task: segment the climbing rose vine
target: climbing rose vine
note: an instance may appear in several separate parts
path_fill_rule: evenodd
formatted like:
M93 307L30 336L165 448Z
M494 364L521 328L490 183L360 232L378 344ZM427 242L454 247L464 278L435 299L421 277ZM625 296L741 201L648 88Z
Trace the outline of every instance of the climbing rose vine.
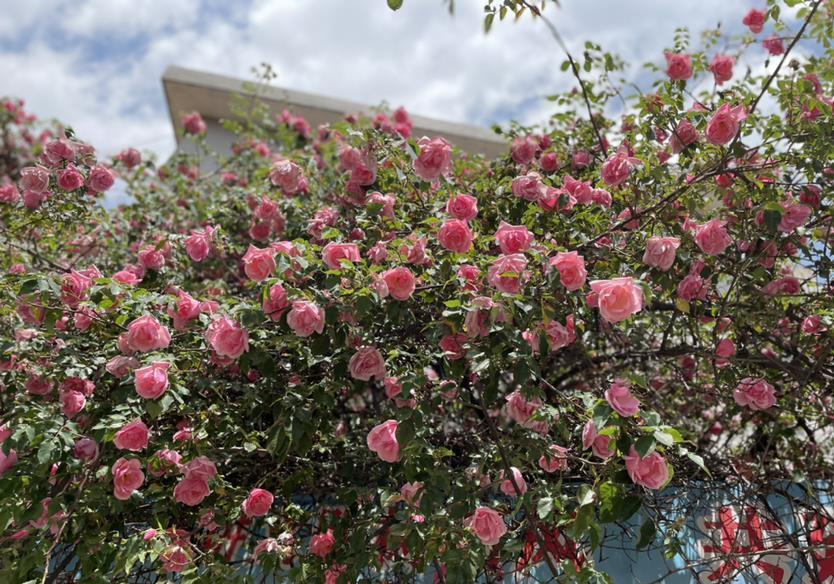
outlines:
M771 2L745 16L741 35L708 30L696 44L683 29L649 67L656 79L649 91L636 93L618 79L625 64L592 43L563 63L575 86L551 98L557 111L543 128L506 127L507 153L493 160L462 152L442 136L418 136L404 108L315 128L289 112L278 115L246 96L225 125L237 138L230 154L211 152L201 114L183 111L182 128L193 147L159 166L133 148L105 158L66 126L40 123L13 97L2 101L0 175L0 323L0 580L114 582L177 574L182 581L251 581L256 573L294 581L356 582L432 574L437 582L491 581L541 565L568 581L606 581L593 561L604 532L626 521L640 521L640 547L657 546L673 558L681 549L679 515L662 504L661 493L751 484L762 495L778 480L804 484L831 477L834 372L831 269L834 138L831 2ZM487 2L486 28L509 12L541 14L531 2ZM97 203L115 193L131 201L109 211Z

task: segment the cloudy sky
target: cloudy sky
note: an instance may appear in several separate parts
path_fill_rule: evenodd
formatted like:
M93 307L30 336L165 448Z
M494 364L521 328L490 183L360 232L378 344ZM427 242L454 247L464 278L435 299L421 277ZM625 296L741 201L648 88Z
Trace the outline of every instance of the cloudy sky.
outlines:
M43 117L56 117L74 126L78 134L108 154L130 145L166 156L175 143L161 87L162 72L171 64L246 78L253 67L264 61L273 64L279 75L276 85L375 104L384 100L422 115L483 125L515 119L534 121L545 119L549 107L542 97L572 84L569 75L558 70L563 57L542 23L526 18L519 23L501 22L487 37L482 32L483 0L456 0L456 14L450 17L441 0L405 0L404 7L394 14L382 0L3 0L4 15L0 22L0 92L25 98L31 110ZM546 10L574 50L590 39L634 63L629 73L637 79L644 61L661 62L663 49L672 45L674 28L688 25L694 32L721 22L726 29L740 30L743 13L765 0L562 0L562 8Z

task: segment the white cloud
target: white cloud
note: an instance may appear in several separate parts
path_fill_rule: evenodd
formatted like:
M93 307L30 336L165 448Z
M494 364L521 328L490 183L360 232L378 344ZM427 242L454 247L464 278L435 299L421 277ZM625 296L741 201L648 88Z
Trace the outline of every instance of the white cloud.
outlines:
M411 112L456 121L484 124L514 116L530 121L544 119L553 108L548 102L531 100L573 86L572 76L559 70L563 55L543 24L525 16L519 23L499 22L486 37L482 31L481 0L458 1L456 15L450 18L440 0L407 0L399 12L388 11L383 0L262 0L222 4L209 0L96 0L74 1L18 0L2 22L22 23L31 40L0 48L0 74L4 80L4 91L27 98L33 112L61 118L107 153L130 145L149 148L165 156L173 146L173 136L165 107L160 77L170 63L245 78L253 65L269 61L279 73L276 85L374 104L386 100L393 105L405 105ZM713 0L686 3L663 0L563 0L561 9L546 10L576 55L587 38L631 62L630 76L640 74L643 61L661 62L663 47L672 46L674 27L689 26L697 43L697 32L720 21L738 28L748 3ZM46 40L55 34L65 36L69 49Z
M76 8L74 5L68 7L60 20L61 27L66 34L73 37L94 35L117 36L123 37L141 34L151 34L194 25L199 14L200 6L199 0L88 0Z

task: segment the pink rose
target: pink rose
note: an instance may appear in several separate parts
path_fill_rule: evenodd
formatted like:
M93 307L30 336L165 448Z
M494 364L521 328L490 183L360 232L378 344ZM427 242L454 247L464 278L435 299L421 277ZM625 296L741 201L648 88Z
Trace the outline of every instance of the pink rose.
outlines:
M72 165L68 165L65 169L59 172L57 181L60 188L65 191L73 191L82 187L84 183L83 175Z
M568 466L567 455L568 449L564 447L555 444L549 445L549 459L546 455L541 456L538 462L539 466L547 473L553 473L560 470L567 470Z
M206 482L217 476L217 469L215 463L205 456L199 456L186 463L182 468L182 474L187 478L198 478Z
M271 554L279 552L280 546L277 540L273 538L260 539L255 547L254 554L256 562L261 555L266 553Z
M590 283L591 290L597 294L597 305L603 318L610 323L619 323L634 314L641 311L643 307L643 295L642 288L634 282L632 277L621 277L610 280L597 280Z
M227 317L223 316L210 324L205 334L206 340L214 350L219 357L228 357L232 359L236 359L249 350L249 340L248 333L241 325Z
M165 265L165 255L163 251L151 245L144 248L138 253L139 264L145 269L157 271L161 270Z
M517 390L506 396L506 411L508 416L517 423L526 427L530 426L530 419L533 415L542 405L542 401L537 398L528 400Z
M268 295L262 302L262 307L265 314L273 321L278 321L282 315L290 305L285 288L279 283L271 286Z
M401 497L410 505L419 506L424 484L421 482L408 482L401 487L400 492Z
M465 526L473 531L484 545L494 545L498 544L502 536L507 533L507 528L502 516L499 513L488 507L482 506L476 509L474 513L465 520Z
M706 223L697 227L695 237L695 241L698 246L704 253L715 256L720 255L732 244L732 240L726 229L726 221L716 219L712 219Z
M725 145L732 141L738 134L741 122L746 119L747 115L745 108L741 105L734 107L726 103L717 110L708 123L706 131L707 138L710 143L716 145Z
M209 255L211 248L211 239L206 231L198 231L192 233L185 241L185 246L188 256L194 261L199 263L205 260Z
M170 363L156 361L135 371L135 389L140 396L146 399L156 399L163 395L169 386L168 373L167 373L170 368Z
M37 193L33 191L26 190L23 194L23 201L24 207L31 210L38 209L44 201L51 197L52 193L48 192L42 193Z
M555 320L550 320L544 328L544 330L548 338L551 351L556 351L573 343L576 338L574 317L572 314L567 317L565 326Z
M356 244L349 244L329 243L322 249L322 258L324 262L330 269L337 270L342 268L342 261L346 261L352 263L359 262L361 258L359 249Z
M398 424L396 420L390 419L385 422L376 426L368 433L366 441L369 449L377 454L381 460L390 463L398 462L401 457L400 447L396 435Z
M80 412L82 411L86 404L86 396L82 392L69 390L71 391L61 391L59 396L62 406L62 412L67 418L71 419Z
M438 241L447 250L457 253L465 254L469 252L472 246L474 236L470 228L466 222L458 219L454 219L445 221L438 233Z
M142 471L140 461L136 459L131 459L119 458L113 465L111 469L114 482L114 496L120 500L127 500L135 490L142 486L145 477Z
M96 165L91 170L87 181L87 185L90 190L99 193L103 193L112 187L115 182L115 176L112 171L100 165Z
M450 361L455 361L465 358L466 352L465 343L469 341L466 335L458 333L453 335L446 335L441 339L439 344L444 356Z
M676 257L676 251L680 245L680 239L673 237L653 237L646 241L646 249L643 256L643 263L650 267L654 267L664 272L669 270L674 262Z
M601 175L606 184L613 186L619 185L626 181L630 175L634 167L641 164L640 160L629 156L627 150L619 150L604 162L601 171Z
M439 137L431 139L424 137L417 142L419 149L418 157L413 161L413 167L415 174L423 180L432 182L437 181L439 177L448 174L452 167L452 146L444 139Z
M176 573L180 573L190 566L191 560L191 556L187 549L180 545L170 545L159 556L164 569L168 572Z
M584 286L587 275L584 258L575 251L573 252L559 252L555 257L549 260L549 264L557 269L560 275L560 280L562 284L567 290L572 291L578 290Z
M715 361L717 367L722 368L729 364L728 360L736 354L736 349L735 345L731 339L723 339L717 344L715 353L717 358Z
M121 356L117 356L112 359L106 364L105 369L117 378L122 378L127 376L131 371L139 366L139 363L137 359L133 357Z
M148 447L149 434L149 430L142 420L135 420L122 427L114 436L114 443L116 447L121 450L138 451L143 450Z
M571 160L572 166L576 169L582 169L587 167L591 163L592 159L591 153L584 149L580 149L575 151L572 155Z
M732 78L733 74L734 59L731 56L716 54L709 67L714 76L716 85L720 85L728 81Z
M49 380L41 376L35 375L28 377L24 385L28 394L42 396L49 395L52 390L52 385Z
M801 329L802 333L810 335L818 335L827 330L823 323L821 315L813 315L805 318L801 325Z
M99 447L95 440L85 437L77 439L74 444L73 451L73 455L80 460L88 461L93 460L99 456Z
M796 204L789 200L781 203L783 211L780 222L777 228L779 232L786 233L791 233L800 227L804 226L813 212L811 207L801 204Z
M196 476L184 477L176 486L173 492L174 498L177 502L190 506L195 506L200 504L210 493L210 488L205 480Z
M762 378L743 378L734 391L733 396L735 401L741 406L745 406L755 411L768 409L776 403L775 391L773 386Z
M511 147L511 156L514 162L523 165L529 164L534 158L539 149L539 141L533 136L519 136L513 140Z
M171 339L168 329L152 316L146 315L131 322L128 327L125 339L127 344L132 350L140 352L147 352L168 347Z
M749 27L750 31L757 34L762 32L767 16L766 12L754 9L751 9L745 16L742 21L743 24Z
M524 495L527 491L527 485L520 470L515 467L510 468L514 480L508 479L503 480L500 486L500 490L505 494L512 497Z
M379 380L384 379L386 371L384 359L377 348L370 346L364 346L359 348L355 354L350 358L349 365L349 370L351 377L358 380L367 381L374 377Z
M182 456L176 451L168 449L162 449L156 451L148 465L148 470L151 475L158 478L164 476L170 469L179 469Z
M667 63L667 74L672 81L684 81L692 77L692 69L691 56L685 54L666 52L665 56Z
M385 217L394 217L394 207L396 203L396 197L391 194L383 194L379 192L372 192L367 195L365 202L366 205L379 205L381 215Z
M609 405L619 414L624 417L630 417L636 415L639 409L640 402L630 393L630 385L628 381L621 379L616 379L609 389L605 391L605 398Z
M446 207L446 212L456 219L463 221L469 221L475 218L478 214L477 199L471 195L463 194L459 194L451 197L447 202Z
M370 259L373 264L378 265L385 261L388 256L388 251L384 242L378 242L366 252L367 257Z
M269 178L272 184L281 188L285 195L292 196L306 191L308 187L307 181L304 175L303 170L299 165L287 159L282 158L274 162L269 174Z
M408 300L414 292L416 285L414 276L408 268L404 267L399 267L385 271L382 275L384 281L391 296L396 299L402 301Z
M591 448L596 456L602 459L606 459L614 454L613 446L610 442L610 437L598 435L597 430L592 421L588 421L584 426L582 435L583 447L586 449Z
M629 455L624 457L626 469L633 483L655 490L660 489L669 479L669 470L665 458L657 452L653 452L645 457L640 457L634 445L632 445L630 449Z
M558 153L550 151L545 153L541 156L539 161L541 169L545 172L549 173L554 172L558 169L559 165Z
M14 204L18 202L20 198L20 192L14 184L6 184L4 185L0 185L0 202L8 204Z
M243 257L244 267L244 271L249 278L256 282L263 281L271 275L276 266L275 258L276 250L273 248L260 249L250 245L247 251Z
M514 178L512 184L512 192L514 196L532 202L538 201L545 193L547 187L542 183L540 174L533 172Z
M0 478L18 462L17 452L13 449L9 450L8 454L0 447Z
M414 236L409 237L413 242L412 248L408 249L405 245L400 249L400 253L407 253L407 262L416 265L423 265L427 263L431 263L431 259L426 256L426 250L427 238L425 237L418 238Z
M202 313L202 303L198 301L180 289L177 293L177 299L175 309L169 308L167 313L172 317L175 330L185 330L189 322L197 318Z
M49 171L45 168L38 166L36 167L25 167L20 172L20 182L22 190L40 194L46 192L48 188L50 175Z
M689 120L683 119L678 124L672 134L670 141L672 152L676 154L682 152L688 146L696 142L700 136L699 132Z
M80 302L85 301L88 295L88 290L93 286L93 281L91 277L75 270L72 270L62 277L61 286L61 300L71 308L76 308Z
M243 508L244 514L248 517L257 517L264 516L268 514L275 498L272 493L266 490L258 488L254 488L250 492L243 504Z
M59 138L46 143L43 154L48 161L53 165L57 165L64 161L74 161L76 154L75 148L69 141L63 138Z
M706 300L709 289L709 282L704 280L698 273L691 273L682 279L677 288L677 294L680 298L689 302L697 298L702 300Z
M397 377L385 377L384 380L384 385L386 397L393 399L402 393L403 388Z
M195 135L199 135L205 133L207 129L207 127L200 113L195 111L182 117L182 123L185 133Z
M487 278L491 285L495 287L498 291L507 294L520 294L523 282L527 277L526 269L527 265L527 259L521 254L512 254L508 255L503 255L494 260L489 269Z
M784 45L782 39L778 36L774 35L766 39L762 42L763 46L767 51L770 55L775 56L783 54L785 51Z
M762 293L773 296L774 295L784 295L797 294L801 289L801 283L796 277L788 276L770 282L762 288Z
M310 542L310 549L311 553L323 559L330 554L336 542L332 529L328 529L326 533L320 533L313 536Z
M498 230L494 236L503 254L512 254L525 251L534 242L534 235L524 226L517 226L511 225L501 220Z
M133 148L129 148L120 152L117 157L120 162L125 165L128 169L132 169L140 164L142 159L141 153L137 150Z
M472 309L466 312L464 323L464 330L469 338L484 337L489 335L490 331L491 309L497 305L488 297L479 296L472 300Z
M457 274L460 279L464 280L463 289L465 291L478 291L478 279L480 276L480 270L475 265L464 264L459 267Z
M323 333L325 322L325 310L312 302L299 300L292 303L292 307L287 316L287 323L298 336L303 338L308 337L315 332L320 334Z

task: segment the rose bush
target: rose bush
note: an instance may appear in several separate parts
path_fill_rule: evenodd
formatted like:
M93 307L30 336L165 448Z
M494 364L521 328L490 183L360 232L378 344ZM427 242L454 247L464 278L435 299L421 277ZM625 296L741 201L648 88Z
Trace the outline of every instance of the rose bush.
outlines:
M40 125L19 100L6 99L0 112L4 140L0 168L2 338L0 376L0 580L54 582L62 572L105 583L176 572L186 581L246 579L240 563L296 581L354 582L432 572L438 581L467 582L546 564L552 572L587 581L599 577L592 561L606 524L642 517L641 546L665 528L662 546L672 556L681 550L674 527L679 518L655 503L659 490L725 482L766 485L776 480L813 481L832 476L832 214L834 123L830 3L806 2L786 21L773 0L766 11L751 11L743 21L751 32L727 39L712 30L696 48L683 33L650 67L660 74L650 93L632 95L620 118L606 118L607 102L621 93L615 77L623 63L589 42L581 63L567 59L579 87L552 98L560 108L546 129L511 126L506 155L495 160L464 154L440 136L416 137L405 109L313 129L302 118L249 104L225 125L239 137L228 157L208 150L201 115L185 111L184 127L202 157L179 152L160 166L131 149L105 160L66 127ZM802 37L811 49L804 60L771 59L758 48L774 30L793 48ZM118 180L134 201L109 212L95 204ZM517 0L503 3L513 12L539 10ZM486 28L504 13L488 2Z

